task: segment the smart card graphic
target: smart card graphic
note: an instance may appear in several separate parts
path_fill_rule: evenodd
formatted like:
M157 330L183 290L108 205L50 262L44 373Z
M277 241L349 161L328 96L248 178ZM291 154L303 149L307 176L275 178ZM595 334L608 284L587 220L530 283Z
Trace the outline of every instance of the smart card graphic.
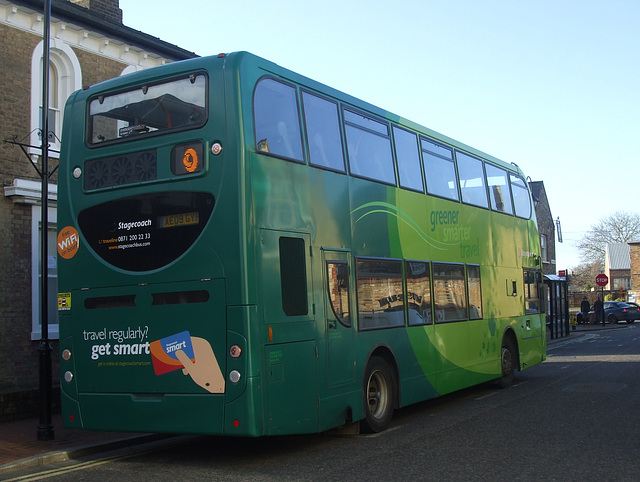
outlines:
M150 343L150 348L155 374L159 375L183 368L183 364L176 355L176 351L182 350L191 361L195 363L195 357L190 334L188 331L184 331Z

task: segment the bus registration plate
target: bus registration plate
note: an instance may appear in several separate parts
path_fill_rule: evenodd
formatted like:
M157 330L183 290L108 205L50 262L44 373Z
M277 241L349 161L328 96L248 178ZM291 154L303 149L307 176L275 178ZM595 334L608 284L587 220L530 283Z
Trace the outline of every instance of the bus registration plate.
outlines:
M191 212L189 213L185 213L162 216L159 223L159 228L166 228L186 226L191 225L195 225L199 224L199 212Z

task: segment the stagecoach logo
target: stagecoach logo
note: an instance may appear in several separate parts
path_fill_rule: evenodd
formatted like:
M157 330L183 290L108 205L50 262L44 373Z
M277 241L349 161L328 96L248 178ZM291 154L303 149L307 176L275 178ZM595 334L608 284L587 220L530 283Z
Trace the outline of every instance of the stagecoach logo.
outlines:
M61 229L57 238L57 247L59 256L65 259L70 259L74 257L78 250L79 246L79 235L77 230L72 226L68 226Z

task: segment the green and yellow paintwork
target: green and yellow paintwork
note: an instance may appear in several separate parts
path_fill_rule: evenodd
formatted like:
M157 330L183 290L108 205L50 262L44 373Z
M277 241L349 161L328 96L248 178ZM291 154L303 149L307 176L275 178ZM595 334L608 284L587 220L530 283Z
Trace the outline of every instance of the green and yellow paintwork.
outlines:
M60 311L60 350L70 350L71 359L61 361L61 378L71 372L71 382L61 381L63 418L68 427L107 430L208 433L252 436L320 431L363 418L362 377L368 358L374 351L387 350L398 370L399 405L406 405L499 377L502 335L511 329L517 338L521 369L545 360L544 314L525 315L522 288L515 297L506 287L514 279L522 286L523 267L537 267L540 251L535 216L527 220L288 161L256 152L252 121L253 86L265 75L281 79L468 152L524 177L516 167L252 55L239 53L189 60L118 78L72 94L65 109L59 182L58 226L78 228L81 243L73 259L59 259L59 291L69 295L70 310ZM358 332L356 318L350 328L336 323L327 303L325 261L338 260L351 264L357 256L476 264L480 266L484 318L480 320ZM123 197L172 190L212 192L216 203L207 226L191 248L169 265L149 272L129 272L109 265L93 253L78 226L78 214L85 209ZM86 146L84 122L88 100L101 93L137 86L198 70L207 72L209 80L209 120L202 128L95 148ZM114 358L104 349L98 359L92 359L102 335L135 328L140 342L158 340L183 330L208 341L226 380L225 393L207 393L180 370L155 376L150 358L145 352ZM158 181L86 192L72 173L86 160L157 148ZM277 240L281 235L303 239L308 253L306 268L309 310L305 316L286 317L282 311ZM194 141L204 142L205 169L187 179L172 175L168 165L173 145ZM211 297L206 303L166 306L152 305L153 292L207 289ZM84 306L86 298L115 296L133 293L137 306L91 311ZM351 313L355 313L355 279L351 276ZM239 359L229 355L233 344L243 348ZM224 147L215 157L210 148L215 141ZM235 370L242 376L232 383L228 374Z

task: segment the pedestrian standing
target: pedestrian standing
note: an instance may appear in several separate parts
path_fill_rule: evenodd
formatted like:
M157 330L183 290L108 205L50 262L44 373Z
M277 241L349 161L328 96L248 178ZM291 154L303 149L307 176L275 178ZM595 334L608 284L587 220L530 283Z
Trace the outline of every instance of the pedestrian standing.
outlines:
M604 323L605 325L604 314L603 303L600 298L601 297L598 297L594 304L594 310L596 318L596 323L600 322L604 327Z
M589 301L586 296L584 296L580 306L581 306L582 320L583 323L588 323L589 312L590 310L590 305Z

